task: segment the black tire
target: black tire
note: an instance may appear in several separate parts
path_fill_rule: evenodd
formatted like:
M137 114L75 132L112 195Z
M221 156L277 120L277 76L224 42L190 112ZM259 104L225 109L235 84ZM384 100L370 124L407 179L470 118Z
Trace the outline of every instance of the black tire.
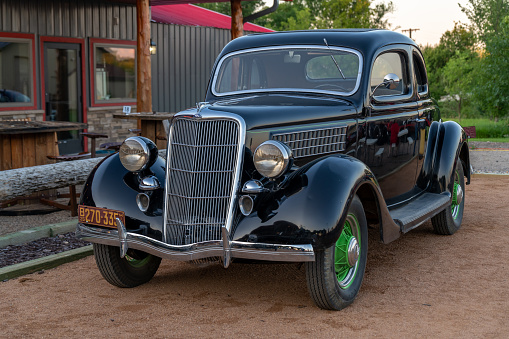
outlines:
M125 288L135 287L150 281L155 274L161 262L161 258L140 251L129 249L125 257L121 259L119 247L110 246L101 244L93 244L95 260L100 272L106 281L115 286Z
M451 192L452 196L451 206L447 208L432 218L432 224L435 232L441 235L452 235L460 228L463 216L465 197L465 183L464 172L461 160L458 158L455 170L453 191ZM457 202L459 189L461 189L461 201Z
M359 198L356 195L349 208L344 228L336 243L324 250L315 252L315 261L306 263L306 276L308 289L311 296L317 306L323 309L334 310L341 310L352 303L360 290L366 266L368 245L367 234L367 223L363 207ZM351 244L355 243L352 236L360 247L358 253L358 258L353 266L347 261L348 255L346 254L340 255L348 246L345 247L345 243ZM347 234L348 227L352 231L349 236Z

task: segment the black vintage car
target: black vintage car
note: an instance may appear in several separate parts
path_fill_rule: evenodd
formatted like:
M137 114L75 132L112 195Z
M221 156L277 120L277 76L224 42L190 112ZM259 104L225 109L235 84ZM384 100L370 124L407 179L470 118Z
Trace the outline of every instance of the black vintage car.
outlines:
M194 108L176 114L169 126L166 160L160 157L153 142L143 137L127 138L117 153L103 160L91 173L82 194L77 237L93 242L95 258L100 271L107 281L119 287L133 287L149 281L156 272L162 258L197 262L218 261L226 268L233 261L300 262L305 264L309 292L319 308L339 310L352 303L360 288L365 270L368 246L368 227L378 228L381 242L388 243L431 218L435 231L440 234L452 234L461 227L464 205L464 185L470 181L469 153L464 130L455 122L441 122L438 109L429 95L424 59L416 43L402 34L381 30L314 30L251 35L234 40L225 47L214 65L205 100Z

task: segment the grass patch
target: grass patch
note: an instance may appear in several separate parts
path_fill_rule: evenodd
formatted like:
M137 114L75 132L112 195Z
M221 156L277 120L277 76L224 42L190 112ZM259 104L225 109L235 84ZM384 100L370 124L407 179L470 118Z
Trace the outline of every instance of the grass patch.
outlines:
M476 126L476 135L478 137L473 140L477 141L508 142L509 142L509 119L500 120L497 122L484 118L479 118L477 119L461 119L460 125L464 127L469 126ZM458 119L446 119L450 120L458 122Z

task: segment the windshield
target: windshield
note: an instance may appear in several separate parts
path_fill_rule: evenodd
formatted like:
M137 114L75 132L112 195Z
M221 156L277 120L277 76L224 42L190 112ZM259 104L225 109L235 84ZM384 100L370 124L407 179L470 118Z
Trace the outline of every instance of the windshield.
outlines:
M212 85L212 92L218 96L243 93L258 92L283 91L328 92L334 94L351 95L358 89L361 72L361 55L356 51L333 47L309 47L288 46L282 47L251 50L232 53L223 57L216 70Z

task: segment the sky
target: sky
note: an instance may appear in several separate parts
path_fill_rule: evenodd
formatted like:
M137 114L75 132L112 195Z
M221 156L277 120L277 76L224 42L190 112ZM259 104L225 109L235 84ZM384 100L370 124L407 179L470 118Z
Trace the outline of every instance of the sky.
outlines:
M431 44L431 45L438 44L441 36L445 31L453 29L455 20L465 23L469 23L465 15L460 9L458 2L464 6L469 2L466 0L392 0L395 6L395 11L387 16L392 25L391 29L399 32L410 28L419 30L412 33L412 37L417 43L422 45ZM273 4L273 0L263 0L270 6ZM374 3L387 2L390 0L375 0ZM401 28L394 29L399 26Z
M441 36L446 31L454 28L454 22L460 22L467 23L469 22L465 14L461 10L458 3L464 6L468 3L468 0L428 0L424 1L414 0L392 0L395 7L395 11L387 16L392 25L391 29L395 29L398 25L401 27L395 30L399 32L406 29L419 29L419 31L412 32L412 37L417 43L422 45L431 44L431 45L438 44Z

